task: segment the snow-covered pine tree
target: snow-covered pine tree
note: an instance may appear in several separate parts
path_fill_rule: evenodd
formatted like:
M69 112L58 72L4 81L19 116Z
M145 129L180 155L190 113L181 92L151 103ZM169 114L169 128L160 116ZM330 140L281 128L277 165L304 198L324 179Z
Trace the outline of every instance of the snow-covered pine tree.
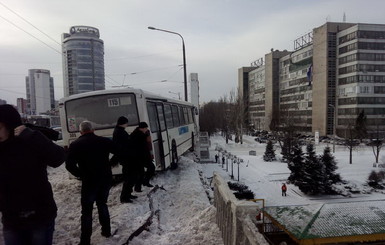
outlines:
M265 162L271 162L276 160L275 150L274 150L272 141L270 139L267 143L265 151L263 158Z
M286 138L283 141L283 143L281 148L282 162L285 162L290 163L291 159L290 160L291 155L290 148L290 140Z
M326 146L323 153L320 157L320 160L323 164L325 168L325 175L324 192L329 194L333 193L332 192L331 186L336 183L341 182L341 178L339 174L334 172L338 169L337 164L337 163L333 155L331 154L330 147Z
M315 152L313 144L308 144L306 148L305 162L303 170L304 172L303 177L303 181L297 186L305 193L314 194L318 194L323 193L324 189L325 173L325 169L323 163L321 163Z
M302 179L303 175L302 170L304 163L304 154L302 150L302 147L298 145L296 145L293 150L293 153L291 157L291 161L288 163L288 167L291 172L289 178L288 176L288 181L296 185L301 182L302 182Z

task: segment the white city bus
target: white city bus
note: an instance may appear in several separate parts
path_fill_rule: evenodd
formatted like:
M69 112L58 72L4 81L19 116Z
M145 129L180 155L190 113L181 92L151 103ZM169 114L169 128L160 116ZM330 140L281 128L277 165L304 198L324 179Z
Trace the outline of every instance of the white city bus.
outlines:
M80 136L79 125L82 121L87 120L93 124L95 130L95 134L112 138L113 131L117 121L120 116L124 116L128 118L129 124L126 130L129 134L138 126L139 122L144 121L148 123L151 134L154 159L154 163L157 170L164 170L178 163L178 156L184 153L195 146L195 140L197 140L197 126L195 116L197 111L193 104L187 102L175 100L149 93L139 89L128 89L108 90L103 90L84 93L74 95L61 99L59 104L64 148L68 147L71 142L75 140ZM113 169L113 174L119 174L121 169Z

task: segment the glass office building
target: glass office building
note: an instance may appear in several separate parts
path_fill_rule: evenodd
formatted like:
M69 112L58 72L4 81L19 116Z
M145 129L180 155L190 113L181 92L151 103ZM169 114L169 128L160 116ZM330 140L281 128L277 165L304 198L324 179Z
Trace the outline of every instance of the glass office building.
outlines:
M63 67L64 97L66 97L71 95L85 92L105 89L104 64L104 44L100 37L99 31L97 28L86 26L74 26L70 28L70 33L64 33L62 37Z

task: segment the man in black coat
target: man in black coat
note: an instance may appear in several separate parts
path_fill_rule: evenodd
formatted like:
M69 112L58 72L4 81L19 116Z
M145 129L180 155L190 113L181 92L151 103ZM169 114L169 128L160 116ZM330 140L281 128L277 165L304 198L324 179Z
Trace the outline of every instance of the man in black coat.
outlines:
M150 130L147 130L145 134L146 134L146 138L148 150L149 150L151 159L150 161L146 161L146 163L144 167L146 168L145 175L144 173L143 185L149 187L154 187L151 183L150 185L150 181L155 174L155 166L152 160L154 159L153 151L152 146L152 140L150 132Z
M142 192L141 188L144 181L145 174L144 167L145 167L152 163L151 153L148 145L147 136L146 132L148 131L148 126L146 122L140 122L137 128L132 132L130 136L130 140L132 143L133 154L132 158L134 163L138 166L138 177L135 186L134 190L137 192Z
M3 233L5 244L28 244L51 245L52 241L57 211L57 207L54 200L52 189L47 176L47 166L54 167L60 166L65 161L65 154L63 148L55 144L38 131L32 130L21 124L21 119L19 114L13 106L9 105L0 105L0 210L2 214Z
M117 147L119 153L113 156L117 156L118 162L122 165L123 181L123 185L120 197L120 201L123 203L131 203L133 199L137 198L137 196L132 195L133 188L136 182L138 175L138 169L135 162L131 159L132 155L132 147L130 144L130 138L128 134L125 129L128 125L128 119L123 116L118 118L117 124L114 130L113 135L113 141Z
M111 237L110 217L107 202L112 180L112 173L109 161L109 154L116 152L114 144L110 139L95 135L92 125L89 121L83 121L80 125L80 130L81 136L70 145L68 152L66 163L67 170L76 177L80 177L82 181L81 198L82 213L81 220L81 234L80 245L89 245L92 233L92 214L94 201L96 203L99 216L99 221L102 227L101 232L102 236Z

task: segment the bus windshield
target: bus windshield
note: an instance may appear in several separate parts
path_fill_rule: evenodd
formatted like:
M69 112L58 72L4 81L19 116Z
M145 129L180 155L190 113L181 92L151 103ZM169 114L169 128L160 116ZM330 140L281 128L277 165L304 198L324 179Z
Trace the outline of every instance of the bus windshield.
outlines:
M95 130L115 127L117 120L120 116L124 116L128 118L128 122L129 126L138 125L139 122L136 101L134 94L110 94L87 97L71 100L66 102L66 104L67 126L68 132L79 132L78 126L82 121L87 120L93 124Z

